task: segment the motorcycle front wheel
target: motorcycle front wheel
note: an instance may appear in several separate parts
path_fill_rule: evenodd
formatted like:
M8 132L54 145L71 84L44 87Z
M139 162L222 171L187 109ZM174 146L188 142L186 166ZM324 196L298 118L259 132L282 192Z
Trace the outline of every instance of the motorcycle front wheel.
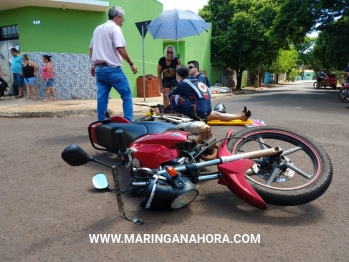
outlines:
M339 100L344 103L349 103L349 88L343 87L339 90L338 96Z
M323 148L307 137L297 132L281 127L254 127L239 131L231 137L227 145L228 150L233 154L243 153L277 146L283 148L283 153L279 156L251 159L256 163L252 168L253 172L247 172L246 178L249 183L265 201L269 204L284 206L291 206L304 204L314 200L322 195L327 189L331 183L333 170L330 159Z

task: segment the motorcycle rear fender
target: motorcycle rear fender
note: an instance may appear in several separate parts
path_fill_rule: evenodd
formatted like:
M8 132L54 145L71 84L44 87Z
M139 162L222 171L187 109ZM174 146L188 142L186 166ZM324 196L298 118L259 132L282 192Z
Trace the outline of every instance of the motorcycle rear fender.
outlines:
M263 210L267 209L267 206L265 202L251 186L245 179L245 172L255 163L249 159L242 159L237 161L220 164L218 166L221 176L218 182L220 184L225 185L237 196L251 205ZM228 140L223 140L219 147L217 155L219 157L232 155L227 149L227 144ZM227 135L229 138L234 131L234 130L231 130Z
M90 136L90 141L93 147L95 148L96 147L92 144L97 144L98 146L98 142L96 134L96 127L101 125L105 122L125 123L130 123L128 120L123 117L115 115L114 115L109 118L111 119L105 119L107 120L93 122L88 128L89 138Z

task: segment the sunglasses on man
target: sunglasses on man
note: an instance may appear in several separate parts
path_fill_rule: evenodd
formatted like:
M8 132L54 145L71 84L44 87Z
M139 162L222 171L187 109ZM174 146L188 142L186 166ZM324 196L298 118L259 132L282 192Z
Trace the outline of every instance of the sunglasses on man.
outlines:
M193 66L189 66L188 68L190 69L195 68L197 67Z

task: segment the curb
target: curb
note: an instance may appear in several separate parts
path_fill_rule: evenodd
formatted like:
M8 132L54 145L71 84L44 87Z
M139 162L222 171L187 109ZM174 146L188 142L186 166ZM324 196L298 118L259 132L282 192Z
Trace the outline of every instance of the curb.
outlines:
M8 112L0 111L0 117L5 118L32 118L36 117L36 118L40 117L61 118L69 117L90 116L96 116L97 112L96 108L83 108L79 109L63 110L39 111L30 111L10 110L13 112ZM138 107L134 108L134 113L147 112L150 105L158 104L159 102L150 101L148 102L133 102ZM242 94L249 94L254 93L263 89L264 88L257 88L253 90L239 90L232 94L232 96ZM212 100L219 98L226 98L228 93L222 93L218 94L212 94ZM109 106L110 114L122 114L122 109L115 109L111 106Z
M86 110L75 110L55 111L45 111L25 112L11 112L5 113L7 112L2 112L0 113L0 117L7 118L24 118L45 117L54 117L61 118L68 117L83 116L92 115L96 115L96 110L88 109Z

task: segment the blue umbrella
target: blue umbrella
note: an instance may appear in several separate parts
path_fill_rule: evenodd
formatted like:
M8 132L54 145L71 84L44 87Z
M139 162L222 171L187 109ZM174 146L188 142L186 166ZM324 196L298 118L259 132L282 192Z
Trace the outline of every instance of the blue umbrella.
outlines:
M177 40L177 46L178 44L178 39L183 38L189 36L198 35L204 31L206 31L211 27L206 23L204 19L197 14L192 11L188 10L171 10L169 11L165 11L152 21L147 27L148 30L154 39L160 38L163 39L172 39Z

